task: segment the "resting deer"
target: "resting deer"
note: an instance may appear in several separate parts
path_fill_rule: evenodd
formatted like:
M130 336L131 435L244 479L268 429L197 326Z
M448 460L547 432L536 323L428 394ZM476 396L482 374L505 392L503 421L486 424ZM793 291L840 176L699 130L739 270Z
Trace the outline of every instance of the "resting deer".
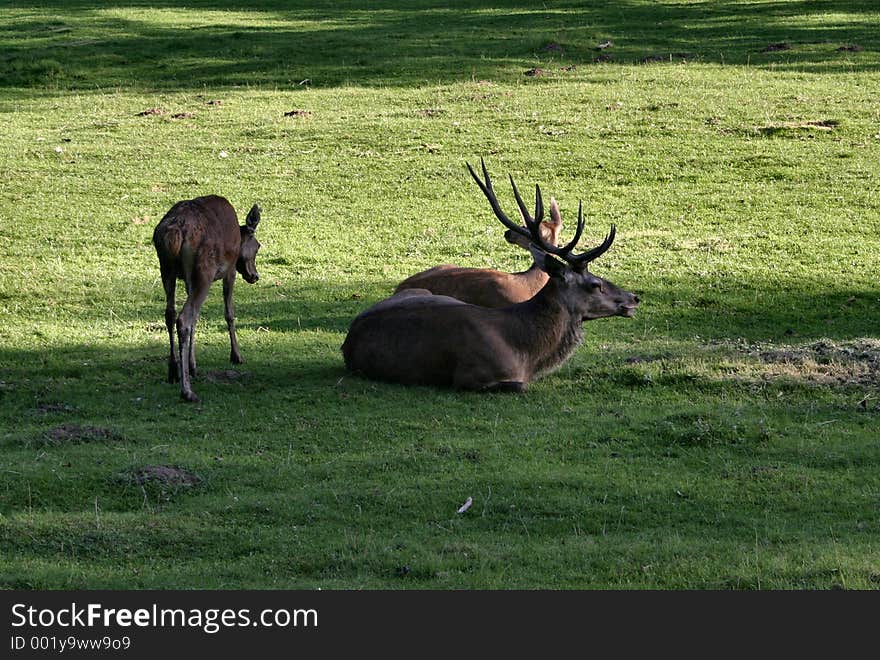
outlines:
M588 265L609 249L615 237L615 226L600 245L580 254L572 253L585 227L581 204L574 238L562 247L550 245L542 238L538 220L529 214L511 177L514 194L526 225L525 229L507 218L499 205L484 163L485 182L474 176L499 220L513 233L528 240L535 263L549 276L546 285L530 300L497 310L468 304L451 297L432 294L425 290L404 290L366 310L353 321L342 348L347 368L375 379L407 384L427 384L481 391L525 392L529 382L564 364L583 339L583 321L618 315L632 317L640 298L589 272ZM540 217L541 191L536 185L536 216Z
M434 294L450 296L465 302L485 307L500 308L528 300L538 293L548 281L547 275L534 260L531 267L523 272L509 273L491 269L458 267L453 265L440 265L413 275L402 282L395 289L395 293L410 289L426 289ZM542 238L550 245L557 246L562 224L562 219L556 199L551 198L549 210L550 221L543 221L543 209L537 209L536 214ZM519 233L510 233L504 237L510 242L528 250L530 241ZM471 175L480 183L472 169Z
M225 313L231 345L231 361L237 365L243 362L236 339L233 288L237 271L250 284L260 279L254 263L260 245L254 234L262 215L257 204L252 207L243 226L239 226L235 210L225 198L212 195L178 202L165 215L154 230L153 242L157 252L166 299L165 321L170 345L168 368L168 382L180 381L182 399L189 401L199 401L191 386L191 379L196 371L194 332L200 309L213 282L222 278ZM176 279L184 280L187 297L178 317L175 306ZM178 338L179 357L175 350L175 324Z

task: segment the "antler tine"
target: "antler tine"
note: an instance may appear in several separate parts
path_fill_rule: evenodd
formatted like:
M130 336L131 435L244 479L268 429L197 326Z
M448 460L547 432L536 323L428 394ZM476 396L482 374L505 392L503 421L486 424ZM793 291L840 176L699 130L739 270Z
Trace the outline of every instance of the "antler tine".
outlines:
M571 259L572 263L585 264L590 262L596 259L607 251L613 242L616 234L616 226L612 224L609 232L602 243L598 246L582 254L573 256Z
M581 254L576 255L571 253L581 238L585 225L582 200L579 203L577 225L574 237L565 245L560 247L548 246L541 241L540 245L546 252L557 255L572 265L584 265L596 259L609 249L614 239L616 232L616 227L612 224L609 233L600 245Z
M571 251L577 244L581 237L584 227L584 222L581 203L579 207L577 226L574 237L565 245L558 247L554 245L547 244L542 238L538 227L538 223L535 223L533 232L532 241L535 245L547 253L555 255L571 263L576 263L576 256L571 255Z
M493 189L490 177L483 158L481 156L481 163L482 169L485 179L485 184L474 171L470 164L466 163L472 177L478 185L488 200L497 218L509 229L533 241L532 232L527 230L520 225L515 223L508 218L501 208Z
M584 222L582 208L582 201L579 200L579 204L577 224L575 234L572 240L564 246L560 248L558 254L564 258L568 259L572 257L571 251L578 243L582 235L584 227Z
M512 175L509 175L510 182L512 187L517 204L526 225L530 230L538 225L542 220L544 215L542 198L539 186L536 183L536 217L532 217L529 213L516 185Z
M544 209L542 197L539 185L536 183L535 187L536 189L536 211L535 218L536 222L542 222L544 215Z

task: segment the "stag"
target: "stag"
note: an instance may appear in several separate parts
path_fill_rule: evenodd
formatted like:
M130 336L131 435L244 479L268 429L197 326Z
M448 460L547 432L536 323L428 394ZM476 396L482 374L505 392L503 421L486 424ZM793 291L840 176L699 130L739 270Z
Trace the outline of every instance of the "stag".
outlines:
M485 307L499 308L530 300L547 282L548 276L533 259L532 265L523 272L510 273L492 269L460 267L446 264L437 266L413 275L402 282L395 289L396 293L410 289L425 289L434 294L450 296L461 301ZM537 208L536 217L543 241L556 247L562 226L562 220L557 201L551 197L549 211L550 221L543 221L543 208ZM530 241L520 233L509 232L505 237L510 242L528 250ZM479 184L479 180L471 168L471 174Z
M588 271L589 264L610 249L616 233L614 225L601 244L577 255L573 251L584 231L583 204L579 204L577 226L573 239L563 246L550 245L541 235L538 219L542 205L540 188L536 185L536 218L530 215L511 176L514 194L526 227L510 221L498 202L485 163L482 164L484 182L468 166L499 220L506 226L508 241L516 234L527 240L536 265L549 277L544 287L528 301L497 309L468 304L450 296L436 295L427 290L404 290L364 311L352 323L342 348L347 369L374 379L412 385L433 385L480 391L524 392L531 381L556 369L567 360L582 341L584 321L613 316L633 317L639 302L639 297Z
M225 198L213 195L178 202L165 215L154 230L153 241L159 259L161 275L166 298L165 320L170 346L168 366L168 382L180 381L182 399L193 402L199 401L191 386L191 379L196 373L194 331L201 307L213 282L222 278L226 320L231 344L230 362L237 364L243 363L236 336L233 291L237 271L251 285L260 279L254 262L260 245L254 234L261 218L261 210L256 204L250 209L244 225L239 226L235 210ZM187 298L178 316L175 305L176 279L184 280ZM177 332L179 353L175 352L175 326Z

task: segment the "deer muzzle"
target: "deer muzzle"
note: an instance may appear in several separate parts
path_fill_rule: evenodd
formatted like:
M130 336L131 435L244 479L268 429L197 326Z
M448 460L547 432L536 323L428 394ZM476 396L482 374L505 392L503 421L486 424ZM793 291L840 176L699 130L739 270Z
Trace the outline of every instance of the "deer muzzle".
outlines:
M633 317L640 302L639 296L632 294L628 298L618 301L618 314L625 317Z

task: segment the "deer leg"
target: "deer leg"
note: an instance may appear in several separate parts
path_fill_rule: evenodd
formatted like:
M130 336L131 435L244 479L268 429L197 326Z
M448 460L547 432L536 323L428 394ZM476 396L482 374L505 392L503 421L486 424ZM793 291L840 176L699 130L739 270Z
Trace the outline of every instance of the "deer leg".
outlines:
M182 308L177 320L178 344L179 344L181 397L185 400L192 402L198 402L199 398L193 391L191 387L191 366L194 367L194 351L193 346L194 328L199 315L200 308L206 297L211 283L211 279L202 277L195 283L188 287L189 291L188 297Z
M515 354L508 350L500 350L493 355L493 360L486 360L485 356L478 359L465 359L456 364L453 374L453 384L455 388L475 391L521 393L527 390L527 375Z
M196 364L194 335L196 323L198 319L201 304L199 304L198 308L195 309L195 314L190 331L190 335L189 348L187 358L190 377L195 377L197 372ZM187 295L189 299L191 286L187 280L186 283Z
M516 377L520 375L513 370L504 369L499 365L493 365L481 363L462 363L457 366L453 375L453 386L459 389L478 391L500 392L523 393L527 388L527 383Z
M176 311L175 307L176 277L173 270L162 267L161 274L166 298L165 323L169 338L170 350L168 364L168 372L167 379L170 384L179 381L179 369L177 357L175 350L175 331Z
M231 346L230 361L234 364L242 364L243 360L240 353L237 340L235 328L235 311L233 297L233 290L236 274L236 270L231 270L224 276L223 283L223 293L225 308L225 316L228 328Z
M190 376L195 378L197 371L195 353L195 348L194 335L196 323L199 315L197 311L193 320L190 337L188 361Z

